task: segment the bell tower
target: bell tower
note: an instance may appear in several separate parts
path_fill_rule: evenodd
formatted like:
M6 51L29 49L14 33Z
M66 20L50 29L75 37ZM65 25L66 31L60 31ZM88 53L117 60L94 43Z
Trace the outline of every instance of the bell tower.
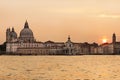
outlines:
M112 38L112 43L116 43L116 34L114 32Z
M11 32L9 27L6 31L6 42L9 42L10 40L10 32Z

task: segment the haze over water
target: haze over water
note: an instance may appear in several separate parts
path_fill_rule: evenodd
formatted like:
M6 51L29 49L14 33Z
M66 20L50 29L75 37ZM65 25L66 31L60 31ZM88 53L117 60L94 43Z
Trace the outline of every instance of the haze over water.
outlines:
M56 41L66 41L67 36L70 35L71 35L72 41L77 42L96 42L101 43L101 39L104 37L108 38L108 41L111 42L111 36L115 31L118 36L118 40L120 40L119 36L120 34L120 30L119 32L120 26L120 4L119 6L120 0L0 0L0 33L2 37L2 39L0 39L0 43L3 43L5 40L5 34L6 28L13 27L15 27L16 33L17 31L18 34L23 27L24 23L26 20L27 19L29 23L31 29L33 30L36 40L43 41L51 40Z

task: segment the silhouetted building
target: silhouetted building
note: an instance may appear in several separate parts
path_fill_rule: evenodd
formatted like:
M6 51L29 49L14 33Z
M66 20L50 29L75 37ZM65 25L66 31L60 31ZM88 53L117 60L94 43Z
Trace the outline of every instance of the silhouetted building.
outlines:
M94 52L94 48L95 48L99 45L95 43L91 44L87 43L88 42L84 43L76 43L72 42L70 36L68 36L68 38L67 42L55 42L48 40L50 41L42 42L37 42L34 37L34 35L32 31L29 26L28 22L26 20L24 27L20 32L20 36L18 37L17 38L17 34L14 29L13 27L11 31L10 28L6 30L6 43L7 41L6 47L6 51L8 54L12 54L27 55L62 55L60 54L65 55L73 55L88 54L93 54Z
M112 37L112 43L105 43L100 45L100 46L96 48L96 53L103 54L120 54L120 42L117 42L116 39L116 34L114 33Z

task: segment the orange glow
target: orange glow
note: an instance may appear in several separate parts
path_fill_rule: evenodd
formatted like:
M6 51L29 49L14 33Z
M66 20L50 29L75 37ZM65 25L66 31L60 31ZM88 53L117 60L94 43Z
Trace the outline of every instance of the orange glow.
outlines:
M107 43L108 42L106 38L104 38L103 40L102 38L102 43Z
M0 44L2 44L6 39L6 35L5 33L7 28L11 28L14 27L18 35L19 38L19 36L20 31L23 29L26 18L27 20L30 28L33 32L36 40L39 41L46 42L44 41L50 40L58 42L64 42L67 40L67 36L70 35L73 42L89 42L91 43L96 42L100 44L103 41L104 37L102 36L106 35L107 37L108 42L111 41L111 37L113 32L118 33L116 34L120 35L120 0L0 0L0 11L1 9L0 16L0 36L2 37L0 40Z

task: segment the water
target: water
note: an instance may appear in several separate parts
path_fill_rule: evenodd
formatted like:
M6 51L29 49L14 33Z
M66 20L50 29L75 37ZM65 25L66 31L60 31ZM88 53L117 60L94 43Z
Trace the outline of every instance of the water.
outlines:
M120 56L115 56L109 55L111 56L103 55L86 55L84 56L0 56L0 80L120 80Z

